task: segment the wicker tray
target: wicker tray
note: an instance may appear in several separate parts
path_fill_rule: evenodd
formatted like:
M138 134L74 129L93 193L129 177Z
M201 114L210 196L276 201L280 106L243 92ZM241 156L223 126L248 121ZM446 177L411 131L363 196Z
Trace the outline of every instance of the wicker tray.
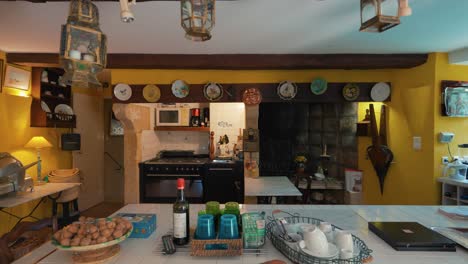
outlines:
M277 230L278 226L275 217L269 217L269 221L266 227L267 236L275 247L278 250L290 260L294 263L301 264L346 264L350 263L354 264L361 263L367 263L372 261L371 251L363 241L354 235L352 235L353 239L354 247L359 250L359 254L351 259L325 259L312 256L305 253L291 246L292 243L288 243L285 239L282 238ZM284 212L290 216L284 218L289 224L304 223L318 225L323 221L319 219L294 215ZM339 227L332 225L333 231L337 230L341 230Z
M191 256L238 256L242 255L243 246L243 242L242 237L238 239L219 239L205 240L191 239ZM224 248L222 249L206 249L210 246L214 248Z

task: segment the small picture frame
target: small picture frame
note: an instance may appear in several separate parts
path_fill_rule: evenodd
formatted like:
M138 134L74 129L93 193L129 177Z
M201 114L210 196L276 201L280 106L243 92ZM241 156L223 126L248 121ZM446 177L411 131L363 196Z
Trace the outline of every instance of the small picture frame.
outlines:
M7 87L21 90L28 91L29 89L31 77L31 72L15 66L8 64L6 66L5 76L3 84L3 87Z

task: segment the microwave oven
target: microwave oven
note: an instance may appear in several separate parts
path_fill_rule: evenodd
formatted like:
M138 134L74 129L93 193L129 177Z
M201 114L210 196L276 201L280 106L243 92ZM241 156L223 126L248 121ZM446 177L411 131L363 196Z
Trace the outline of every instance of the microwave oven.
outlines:
M190 110L189 108L177 107L168 107L166 108L156 108L155 116L156 126L189 126L190 122Z

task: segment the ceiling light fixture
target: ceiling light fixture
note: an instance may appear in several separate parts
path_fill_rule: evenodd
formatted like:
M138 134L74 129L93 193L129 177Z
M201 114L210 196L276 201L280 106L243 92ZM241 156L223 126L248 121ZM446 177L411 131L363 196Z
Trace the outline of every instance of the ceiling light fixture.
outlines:
M128 5L136 5L136 0L120 0L120 2L121 14L120 12L122 22L129 23L133 22L135 19L133 12L132 13Z
M360 31L373 32L382 32L400 24L399 14L400 6L400 0L361 0L361 24Z
M215 23L215 0L181 0L181 24L186 33L185 38L195 41L206 41L212 38L211 31Z
M412 10L410 6L409 5L408 0L399 0L399 16L408 16L412 15Z
M97 7L89 0L72 0L70 4L69 14L66 25L62 25L60 51L60 62L65 71L63 78L67 85L79 88L99 88L101 85L96 76L106 66L107 44L106 35L103 34L99 27L99 15Z

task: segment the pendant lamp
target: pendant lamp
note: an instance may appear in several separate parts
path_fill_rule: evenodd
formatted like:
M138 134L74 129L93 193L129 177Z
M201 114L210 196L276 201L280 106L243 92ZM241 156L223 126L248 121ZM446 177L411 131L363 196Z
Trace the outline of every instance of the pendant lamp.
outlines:
M69 14L66 25L62 25L60 52L60 63L65 71L63 78L67 85L79 88L99 88L101 85L97 78L96 74L102 71L106 65L107 43L106 35L103 34L99 27L99 15L97 7L89 0L72 0L70 4Z

